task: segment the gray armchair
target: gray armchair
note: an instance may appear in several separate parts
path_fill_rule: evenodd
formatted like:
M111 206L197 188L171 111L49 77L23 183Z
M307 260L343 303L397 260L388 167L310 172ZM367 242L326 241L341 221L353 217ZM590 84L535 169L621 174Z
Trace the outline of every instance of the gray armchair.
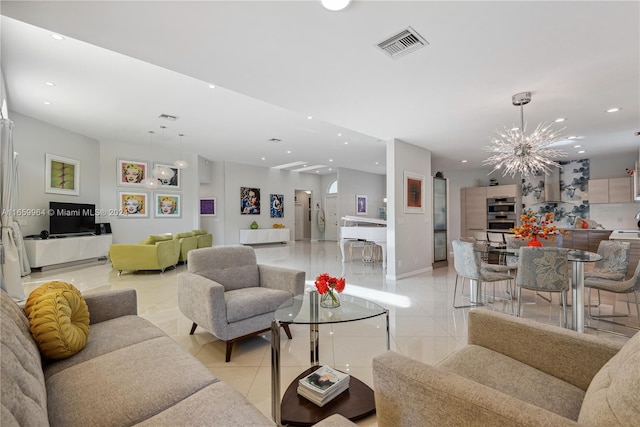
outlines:
M257 264L255 252L250 246L219 246L192 250L188 255L188 271L178 275L178 305L183 314L193 322L191 335L199 325L221 340L226 341L226 362L230 361L233 342L270 330L275 310L288 299L304 292L305 272L284 268ZM292 337L287 326L283 326L288 337Z
M640 333L623 345L610 340L487 310L477 309L469 311L467 345L434 366L391 351L373 358L373 381L378 427L474 426L637 426L640 419Z

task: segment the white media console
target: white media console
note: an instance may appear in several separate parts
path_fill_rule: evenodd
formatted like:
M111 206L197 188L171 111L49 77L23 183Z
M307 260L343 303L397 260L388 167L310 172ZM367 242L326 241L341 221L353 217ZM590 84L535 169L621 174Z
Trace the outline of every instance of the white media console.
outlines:
M240 244L250 245L257 244L276 243L278 242L285 243L290 240L290 229L286 228L282 229L241 229L239 240Z
M113 239L111 234L87 236L78 236L59 238L52 238L44 240L40 239L24 239L24 245L31 268L39 268L61 264L107 257Z

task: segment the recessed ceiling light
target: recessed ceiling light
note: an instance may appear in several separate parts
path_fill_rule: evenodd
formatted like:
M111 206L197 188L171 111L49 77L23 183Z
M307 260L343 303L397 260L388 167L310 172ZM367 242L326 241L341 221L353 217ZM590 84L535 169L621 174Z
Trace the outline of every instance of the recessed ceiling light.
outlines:
M563 122L567 119L565 118L559 118L554 121L557 123Z
M327 169L330 171L332 171L332 168Z
M51 105L53 104L49 101L44 101L42 102L46 105Z
M608 113L611 113L620 111L621 109L622 108L615 107L613 108L611 108L605 111Z
M52 33L54 34L51 34L51 37L56 40L62 40L66 39L61 35L56 33Z
M338 133L338 136L341 137L342 135L342 133Z
M287 154L291 154L291 151L289 150L287 150Z
M261 158L263 161L267 159L264 157Z
M375 162L375 165L379 165L379 162Z
M54 85L55 87L55 83L51 82L45 82L45 85L53 87Z
M580 148L583 146L581 145L574 145L573 148Z
M348 141L345 141L344 144L347 145L348 145Z
M329 159L329 162L333 162L333 159Z
M350 4L351 0L320 0L321 3L324 8L330 11L339 11L344 9Z
M320 173L320 171L318 170L316 170L316 173Z
M469 162L467 161L469 160L463 160L460 162L465 163Z
M214 89L217 87L213 84L209 84L208 88L209 87L210 89Z
M587 151L583 150L579 150L578 153L581 154L585 153Z
M310 120L312 119L312 116L307 116L307 119Z

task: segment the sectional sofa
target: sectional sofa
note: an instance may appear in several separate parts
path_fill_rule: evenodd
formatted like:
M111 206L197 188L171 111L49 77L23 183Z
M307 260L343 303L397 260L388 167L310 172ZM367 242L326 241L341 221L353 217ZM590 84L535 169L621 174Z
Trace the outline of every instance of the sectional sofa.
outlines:
M171 426L274 426L273 421L266 417L241 394L229 385L219 380L202 364L178 345L160 329L137 315L137 303L135 290L118 290L85 296L90 315L90 331L88 341L84 349L69 358L53 361L43 359L29 331L29 322L22 309L4 291L0 291L1 347L1 400L0 423L3 427L18 426Z

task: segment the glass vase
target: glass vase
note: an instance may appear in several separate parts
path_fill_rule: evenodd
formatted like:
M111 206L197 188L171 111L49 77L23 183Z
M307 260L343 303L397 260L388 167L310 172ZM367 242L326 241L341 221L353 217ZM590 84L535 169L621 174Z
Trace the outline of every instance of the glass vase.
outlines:
M542 243L537 240L537 235L533 234L535 235L532 235L530 240L527 244L526 246L541 247L543 246Z
M339 293L333 289L329 288L324 294L321 294L320 305L325 308L336 308L340 306L340 302Z

